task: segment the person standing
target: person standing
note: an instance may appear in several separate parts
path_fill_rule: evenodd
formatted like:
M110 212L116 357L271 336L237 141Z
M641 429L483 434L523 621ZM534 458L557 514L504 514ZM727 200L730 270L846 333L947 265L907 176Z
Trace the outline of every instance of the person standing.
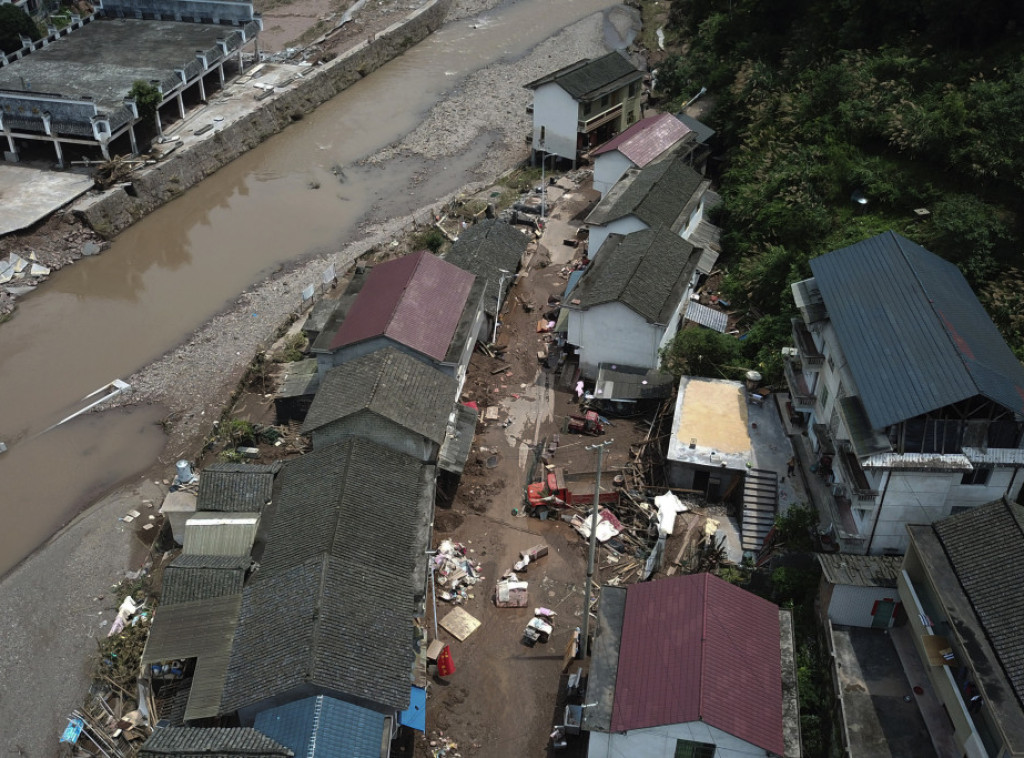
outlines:
M795 456L791 456L787 462L787 477L793 477L795 470Z

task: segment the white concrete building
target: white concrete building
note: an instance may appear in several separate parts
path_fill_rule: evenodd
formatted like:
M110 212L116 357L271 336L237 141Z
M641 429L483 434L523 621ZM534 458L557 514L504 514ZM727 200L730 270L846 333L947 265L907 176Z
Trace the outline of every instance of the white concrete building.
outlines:
M603 197L629 168L642 168L684 139L688 140L691 146L695 145L695 133L672 114L657 114L642 119L611 140L592 151L593 167L593 186Z
M676 147L640 168L632 168L608 191L585 219L589 232L588 255L592 259L598 256L606 238L611 234L626 235L639 230L665 228L703 250L710 260L704 262L704 270L710 270L718 254L717 231L705 221L705 211L718 197L709 190L710 182L690 166L690 152L684 143L677 143Z
M635 67L623 53L614 51L598 58L580 61L524 85L534 91L532 140L534 155L556 155L575 164L580 155L607 141L641 118L641 101L644 72Z
M813 461L811 474L825 479L827 496L817 506L843 551L866 554L903 553L908 543L906 524L929 524L952 513L1020 493L1024 463L1024 370L955 266L896 233L888 232L810 261L814 277L792 285L802 316L792 322L796 348L787 350L786 373L794 410L804 417Z
M660 350L677 334L693 285L699 273L700 251L666 229L638 231L627 236L612 235L605 242L601 256L590 264L573 290L567 304L567 342L576 347L583 378L594 380L602 363L619 364L646 369L660 367Z

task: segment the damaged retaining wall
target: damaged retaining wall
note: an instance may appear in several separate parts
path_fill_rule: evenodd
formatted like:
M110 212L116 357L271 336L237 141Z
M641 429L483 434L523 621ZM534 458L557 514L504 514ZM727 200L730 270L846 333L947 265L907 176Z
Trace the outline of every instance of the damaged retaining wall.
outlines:
M75 213L98 234L110 239L149 213L178 196L220 168L304 116L354 83L401 54L440 27L454 0L432 0L404 20L325 64L314 69L277 96L266 100L251 113L225 126L210 137L174 153L159 164L137 174L130 185L131 195L122 187L111 190L91 203L77 205Z

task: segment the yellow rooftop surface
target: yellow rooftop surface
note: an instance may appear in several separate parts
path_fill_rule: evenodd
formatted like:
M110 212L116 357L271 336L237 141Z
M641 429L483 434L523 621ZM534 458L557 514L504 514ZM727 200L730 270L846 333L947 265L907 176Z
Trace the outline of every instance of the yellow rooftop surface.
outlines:
M685 394L682 401L681 417L677 435L678 442L686 447L695 440L697 447L712 450L724 454L741 454L750 452L751 444L747 428L748 420L746 401L741 384L733 382L691 377L685 386Z

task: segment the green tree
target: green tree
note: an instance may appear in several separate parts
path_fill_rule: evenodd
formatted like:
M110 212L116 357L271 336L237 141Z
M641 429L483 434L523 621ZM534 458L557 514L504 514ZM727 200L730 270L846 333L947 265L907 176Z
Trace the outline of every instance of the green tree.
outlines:
M38 27L29 15L21 8L10 3L0 4L0 51L10 54L22 48L20 36L24 35L34 40L39 37Z
M689 375L696 376L721 377L736 373L735 362L739 356L739 345L734 338L719 333L713 330L695 326L681 330L676 336L661 352L661 367L676 376Z
M161 96L158 88L152 84L143 80L135 80L129 92L128 97L135 100L140 118L144 123L155 123L156 113L161 100Z

